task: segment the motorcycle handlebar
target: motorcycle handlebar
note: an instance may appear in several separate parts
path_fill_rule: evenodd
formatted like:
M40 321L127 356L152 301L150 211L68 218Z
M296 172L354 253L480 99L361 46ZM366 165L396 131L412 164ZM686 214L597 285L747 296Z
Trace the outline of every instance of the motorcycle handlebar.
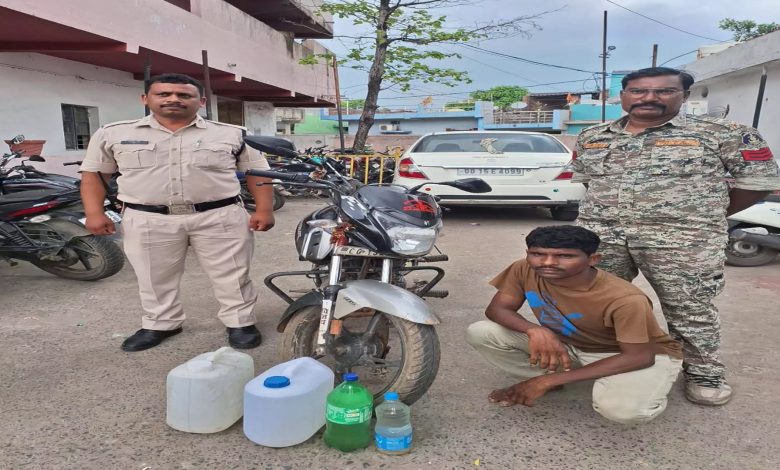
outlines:
M244 173L249 176L254 176L263 177L285 181L294 182L299 182L301 183L311 181L308 173L294 173L260 170L249 170Z
M66 162L61 165L65 166L79 165L83 162L81 161L74 161L72 162Z

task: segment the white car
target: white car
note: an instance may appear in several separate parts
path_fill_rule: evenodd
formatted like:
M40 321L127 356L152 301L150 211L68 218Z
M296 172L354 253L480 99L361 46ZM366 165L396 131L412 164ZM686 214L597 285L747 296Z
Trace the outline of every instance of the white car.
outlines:
M448 186L430 185L421 189L440 198L440 204L445 206L466 205L495 206L535 206L548 207L554 219L570 221L576 218L579 201L584 197L585 187L581 184L571 182L572 173L566 168L572 158L572 152L554 136L542 133L509 131L457 131L428 134L422 137L403 154L396 168L393 183L411 187L429 181L447 181L470 177L480 177L492 186L492 191L484 194L471 194Z

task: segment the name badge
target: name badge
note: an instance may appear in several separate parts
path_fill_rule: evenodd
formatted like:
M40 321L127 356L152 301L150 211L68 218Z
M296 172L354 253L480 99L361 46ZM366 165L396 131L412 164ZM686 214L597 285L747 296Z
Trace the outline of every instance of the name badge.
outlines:
M655 142L655 146L686 146L695 147L700 146L700 141L693 139L665 139L663 140L658 140Z
M141 140L124 140L119 143L121 144L141 144L146 145L144 144L149 144L149 141Z
M584 149L598 149L609 148L609 143L586 143L582 145Z

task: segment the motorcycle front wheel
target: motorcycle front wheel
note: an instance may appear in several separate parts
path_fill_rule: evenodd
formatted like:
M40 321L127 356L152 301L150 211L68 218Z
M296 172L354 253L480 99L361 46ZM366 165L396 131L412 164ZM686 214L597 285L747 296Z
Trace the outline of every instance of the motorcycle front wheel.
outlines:
M418 324L377 311L369 313L358 312L343 318L341 333L333 339L325 356L315 354L316 342L322 306L316 305L303 308L291 318L285 329L280 346L280 360L285 361L300 357L313 357L337 372L337 382L341 381L340 374L348 371L357 373L361 383L371 391L377 404L381 402L386 391L396 391L403 402L410 405L423 396L435 379L440 362L440 345L434 326Z
M85 281L95 281L109 277L120 271L124 265L124 255L121 249L108 238L91 235L81 236L82 230L74 224L72 228L67 223L59 223L52 227L47 237L54 239L58 237L67 240L59 255L63 259L58 261L52 260L31 260L32 264L49 273L67 279Z

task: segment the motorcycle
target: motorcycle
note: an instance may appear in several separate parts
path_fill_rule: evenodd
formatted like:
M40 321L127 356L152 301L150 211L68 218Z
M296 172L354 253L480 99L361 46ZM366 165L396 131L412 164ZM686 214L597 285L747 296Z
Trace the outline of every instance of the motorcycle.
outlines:
M109 277L120 271L124 264L124 256L120 248L113 242L105 237L92 236L78 219L82 216L80 195L77 189L65 192L43 189L23 191L0 196L0 258L13 266L17 264L17 260L27 261L47 272L67 279L93 281Z
M442 226L442 212L434 197L418 190L424 185L410 188L394 185L365 185L336 171L327 159L322 159L323 172L301 173L251 170L247 174L282 180L288 185L321 190L331 203L307 215L298 225L295 232L295 244L300 260L313 263L309 270L273 273L264 280L265 286L289 304L276 327L281 334L281 361L306 356L316 358L336 371L337 375L357 369L361 380L379 400L387 389L396 391L405 403L411 404L422 396L434 381L439 366L440 348L435 326L441 322L423 297L447 297L447 290L433 290L446 273L440 267L422 265L429 262L446 261L448 256L442 254L430 255ZM294 147L284 139L251 136L246 139L247 144L255 148L272 147L277 154L296 157ZM276 279L292 276L312 280L315 286L304 290L305 294L294 299L274 283ZM428 184L449 185L469 192L482 193L492 190L488 184L476 177L461 180ZM434 274L432 279L411 281L409 276L427 272Z
M756 204L727 218L729 226L729 240L726 251L726 263L733 266L749 267L765 265L775 260L780 249L780 194L775 193Z
M240 191L239 195L246 210L252 212L254 212L256 208L254 197L247 187L246 174L242 172L237 171L236 174L240 184ZM273 211L276 211L282 207L283 207L286 201L286 196L281 188L274 186L273 201Z

